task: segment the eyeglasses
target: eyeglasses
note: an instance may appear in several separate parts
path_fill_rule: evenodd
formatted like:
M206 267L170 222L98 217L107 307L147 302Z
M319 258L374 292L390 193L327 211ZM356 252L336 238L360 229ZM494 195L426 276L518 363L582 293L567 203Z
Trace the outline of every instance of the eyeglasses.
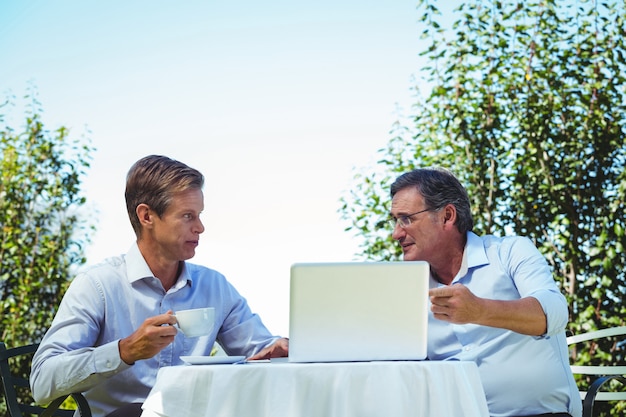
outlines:
M396 218L391 217L388 221L394 229L396 226L400 226L401 228L405 228L409 226L412 222L411 217L416 215L422 213L429 211L430 211L434 210L429 208L417 212L405 215L402 215Z

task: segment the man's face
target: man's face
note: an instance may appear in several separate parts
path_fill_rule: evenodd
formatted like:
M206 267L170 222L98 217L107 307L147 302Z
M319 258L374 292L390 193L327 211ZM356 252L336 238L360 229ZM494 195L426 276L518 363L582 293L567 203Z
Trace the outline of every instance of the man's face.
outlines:
M195 254L195 249L199 243L199 235L204 231L204 227L200 219L200 215L204 208L203 195L201 189L191 189L177 194L172 198L172 202L160 219L155 215L154 226L151 235L155 241L159 256L168 261L180 261L192 258Z
M431 261L433 255L439 246L438 243L440 227L437 226L439 222L438 213L433 211L426 211L409 216L407 215L427 209L422 196L413 186L399 190L393 197L392 202L391 215L395 218L399 218L403 216L408 216L409 224L402 228L400 224L395 225L392 235L393 239L398 241L402 248L403 252L403 259L406 261Z

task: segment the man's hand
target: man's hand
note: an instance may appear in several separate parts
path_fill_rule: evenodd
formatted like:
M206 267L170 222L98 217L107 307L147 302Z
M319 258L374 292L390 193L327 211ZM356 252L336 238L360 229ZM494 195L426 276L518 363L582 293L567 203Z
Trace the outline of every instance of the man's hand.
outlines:
M287 357L289 348L289 340L286 338L279 339L273 344L265 348L256 354L248 358L248 360L256 360L273 358L282 357Z
M431 309L435 318L457 324L476 323L480 322L481 312L481 299L477 297L464 285L457 284L449 286L429 289L430 300L432 304Z
M431 309L435 318L457 324L465 324L470 323L511 330L521 334L537 336L543 335L547 330L547 318L538 300L531 296L515 300L494 300L477 297L465 286L461 284L454 284L450 286L435 288L429 290Z
M177 329L173 325L177 322L171 310L163 314L148 318L144 322L138 329L129 336L120 340L119 345L120 356L123 361L128 364L134 364L135 361L152 357L159 352L173 341L177 333Z

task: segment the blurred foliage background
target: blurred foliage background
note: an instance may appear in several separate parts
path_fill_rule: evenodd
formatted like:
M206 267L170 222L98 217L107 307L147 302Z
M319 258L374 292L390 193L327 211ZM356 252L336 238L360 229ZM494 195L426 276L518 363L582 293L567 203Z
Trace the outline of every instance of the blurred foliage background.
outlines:
M380 150L377 165L355 172L355 186L342 197L341 215L351 225L347 228L362 240L363 258L373 260L401 260L401 249L391 240L391 231L380 227L390 208L389 186L398 175L417 167L442 166L453 171L469 191L478 234L518 234L530 237L553 266L555 277L570 305L569 331L573 334L625 324L626 265L625 206L626 184L626 58L625 3L621 1L460 1L452 20L447 12L443 18L436 1L420 0L417 5L427 66L422 68L417 85L428 86L423 93L417 86L410 120L396 123L387 147ZM625 364L626 341L611 339L571 348L572 364ZM626 404L610 404L601 415L623 415Z
M24 125L17 130L7 125L4 116L13 103L10 97L0 108L0 151L1 155L0 216L0 338L9 348L39 342L48 328L75 269L85 262L83 247L88 243L93 228L80 210L85 202L80 185L88 167L92 150L86 137L71 139L68 129L61 127L53 131L46 130L41 120L42 109L36 97L36 91L32 86L26 96L28 106ZM27 375L30 374L30 361L15 361L14 365ZM6 411L4 400L0 404L0 415Z

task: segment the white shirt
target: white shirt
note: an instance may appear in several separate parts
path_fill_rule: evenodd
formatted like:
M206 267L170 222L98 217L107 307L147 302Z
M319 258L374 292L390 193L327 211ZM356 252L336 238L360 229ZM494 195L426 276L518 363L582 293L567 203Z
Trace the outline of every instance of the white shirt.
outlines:
M451 285L463 284L478 297L501 300L514 300L526 297L534 297L539 301L547 318L547 333L539 337L523 335L509 330L472 324L458 325L435 319L431 311L429 316L428 345L428 357L432 360L451 360L474 361L478 366L487 399L490 415L494 417L533 415L547 413L567 412L576 417L582 414L582 405L570 367L565 332L568 316L567 302L554 281L551 270L545 259L528 238L518 237L499 238L492 236L480 237L469 231L461 268ZM431 277L431 287L442 286Z

